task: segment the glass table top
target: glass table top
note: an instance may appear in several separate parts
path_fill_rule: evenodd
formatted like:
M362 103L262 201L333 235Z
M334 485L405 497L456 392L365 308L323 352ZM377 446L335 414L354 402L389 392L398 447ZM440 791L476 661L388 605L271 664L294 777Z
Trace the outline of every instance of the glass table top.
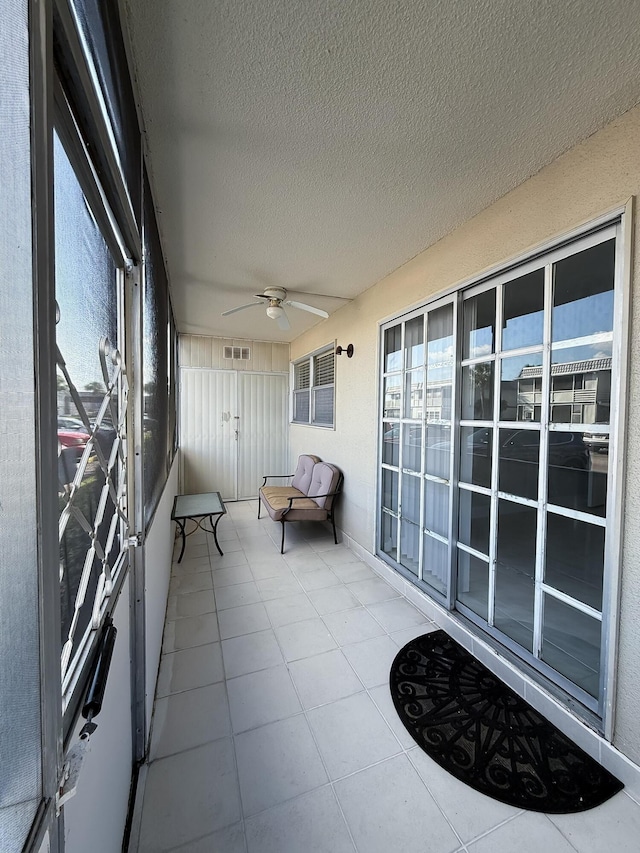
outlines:
M190 518L192 517L226 513L226 509L219 492L208 493L189 495L178 495L176 497L172 514L172 518Z

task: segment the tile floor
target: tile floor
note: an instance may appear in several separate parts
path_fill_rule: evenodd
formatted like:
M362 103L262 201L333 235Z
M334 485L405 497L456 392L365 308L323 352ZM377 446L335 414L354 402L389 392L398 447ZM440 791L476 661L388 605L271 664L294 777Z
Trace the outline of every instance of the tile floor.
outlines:
M279 524L256 518L256 502L231 503L218 528L224 556L218 556L211 538L199 533L189 538L182 565L174 564L152 730L150 757L141 812L129 853L404 853L540 853L599 853L610 850L636 852L640 849L640 807L623 791L603 806L582 814L561 816L524 812L484 797L449 775L420 750L397 719L387 688L388 668L397 651L412 637L436 627L345 547L334 545L330 534L319 525L291 526L284 557L279 552Z

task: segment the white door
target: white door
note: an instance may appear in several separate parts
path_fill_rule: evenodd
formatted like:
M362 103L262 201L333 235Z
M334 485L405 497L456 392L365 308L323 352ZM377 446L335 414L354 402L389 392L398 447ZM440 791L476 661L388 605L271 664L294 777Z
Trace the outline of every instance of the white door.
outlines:
M232 371L223 371L183 368L180 375L180 439L183 493L190 494L219 491L225 500L236 500L237 447L234 416L237 412L236 373Z
M265 473L287 473L288 424L287 419L287 399L288 377L284 375L183 368L181 372L180 397L180 438L182 473L182 491L187 494L220 491L224 500L248 499L255 496Z
M255 497L265 474L283 474L288 472L287 454L288 440L287 405L288 376L283 375L238 373L238 407L239 418L237 422L238 434L238 499Z

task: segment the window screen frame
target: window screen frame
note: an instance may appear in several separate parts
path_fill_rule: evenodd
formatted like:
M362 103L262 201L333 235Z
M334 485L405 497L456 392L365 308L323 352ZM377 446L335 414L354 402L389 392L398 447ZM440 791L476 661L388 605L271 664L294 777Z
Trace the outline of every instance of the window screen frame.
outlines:
M118 341L114 343L127 365L127 330L125 281L133 266L132 253L128 249L100 183L60 82L56 79L54 86L55 98L54 126L85 197L86 202L97 226L109 249L118 271ZM130 560L126 557L114 578L112 591L101 612L100 627L83 636L81 653L77 653L74 668L63 695L63 730L65 739L70 735L77 719L86 682L104 622L116 606L122 586L130 570ZM133 525L131 495L128 499L129 524ZM126 537L129 529L122 529L121 536ZM133 393L128 405L133 405ZM52 162L52 179L55 185Z
M318 349L291 363L290 379L291 383L290 414L290 424L311 426L322 429L335 429L335 380L335 343ZM331 421L319 421L316 416L316 401L319 391L331 388ZM323 367L321 363L328 355L332 355L332 378L330 382L319 382ZM298 397L305 394L308 402L308 417L304 419L295 417ZM308 367L308 382L303 388L296 388L296 371L304 367Z

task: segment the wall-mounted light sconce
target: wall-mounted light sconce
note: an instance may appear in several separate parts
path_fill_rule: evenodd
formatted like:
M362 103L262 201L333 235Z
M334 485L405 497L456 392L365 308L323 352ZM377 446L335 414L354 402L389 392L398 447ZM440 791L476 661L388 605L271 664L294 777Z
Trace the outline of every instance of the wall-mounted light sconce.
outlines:
M341 355L344 351L349 359L354 355L354 344L349 344L345 349L341 346L337 346L335 350L336 355Z

